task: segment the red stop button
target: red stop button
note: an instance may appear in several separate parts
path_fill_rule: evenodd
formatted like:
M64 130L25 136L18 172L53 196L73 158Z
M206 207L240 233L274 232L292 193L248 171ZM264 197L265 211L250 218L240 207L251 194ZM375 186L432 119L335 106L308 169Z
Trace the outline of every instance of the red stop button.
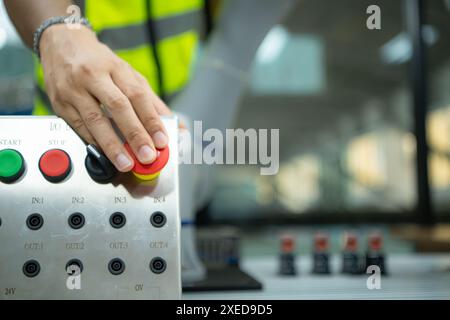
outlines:
M41 172L46 179L51 182L55 183L59 182L63 180L70 174L71 170L71 161L69 155L65 151L58 149L53 149L45 152L41 157L39 161L39 167Z
M125 143L125 147L134 160L134 166L132 172L135 176L142 180L152 180L158 177L163 168L165 167L168 162L169 158L169 147L167 146L163 149L157 149L157 155L156 159L153 163L149 164L143 164L138 161L131 148L128 143Z

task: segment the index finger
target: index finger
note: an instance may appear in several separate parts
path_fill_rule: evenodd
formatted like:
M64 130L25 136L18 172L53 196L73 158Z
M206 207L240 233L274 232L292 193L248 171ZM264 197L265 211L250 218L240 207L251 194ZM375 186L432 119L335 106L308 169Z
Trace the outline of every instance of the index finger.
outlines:
M110 77L105 77L94 83L89 88L94 96L108 109L114 121L140 162L146 164L153 162L157 155L155 147L151 138L136 114L129 100L115 84Z

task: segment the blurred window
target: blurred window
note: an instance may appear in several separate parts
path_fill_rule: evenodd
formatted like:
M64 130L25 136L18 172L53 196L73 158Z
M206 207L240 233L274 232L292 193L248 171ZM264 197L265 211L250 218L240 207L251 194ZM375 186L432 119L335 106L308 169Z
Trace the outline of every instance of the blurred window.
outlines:
M366 9L373 1L349 0L339 1L317 0L303 0L287 18L269 32L259 49L254 62L250 86L243 100L236 126L243 128L280 128L280 170L277 176L261 177L258 170L251 166L243 167L224 166L218 172L218 189L212 201L213 217L218 220L265 219L268 223L280 219L328 219L331 213L337 217L351 214L370 217L384 215L388 219L400 214L414 214L417 198L416 192L415 141L413 134L412 103L408 73L408 64L411 58L411 44L406 33L403 2L386 0L377 2L381 9L381 30L369 30L366 26ZM428 25L428 46L436 45L438 30Z
M450 219L450 38L448 37L450 30L450 1L444 0L426 1L425 13L427 23L433 27L436 31L437 37L436 43L427 49L427 59L429 90L429 111L427 121L427 128L428 140L431 151L429 157L430 180L432 191L432 197L434 208L438 213L441 218Z

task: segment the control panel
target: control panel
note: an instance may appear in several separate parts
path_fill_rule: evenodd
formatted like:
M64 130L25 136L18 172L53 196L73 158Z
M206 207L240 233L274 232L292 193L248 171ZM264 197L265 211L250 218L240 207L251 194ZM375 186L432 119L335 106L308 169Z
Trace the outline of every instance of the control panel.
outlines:
M0 299L179 299L181 294L180 259L180 231L178 177L178 120L174 117L162 118L169 136L169 147L158 151L157 160L149 166L136 163L131 173L118 173L105 156L93 145L87 146L62 119L55 117L0 117Z

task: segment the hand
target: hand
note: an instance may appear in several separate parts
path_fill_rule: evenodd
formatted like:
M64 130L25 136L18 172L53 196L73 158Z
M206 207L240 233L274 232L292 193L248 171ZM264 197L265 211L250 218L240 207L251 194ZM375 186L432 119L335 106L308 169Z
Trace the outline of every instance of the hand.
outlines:
M49 27L41 36L40 50L47 92L55 113L61 117L88 143L98 145L119 171L125 172L131 170L134 164L132 159L120 140L102 106L110 113L119 130L130 146L139 161L145 164L152 163L156 157L156 148L164 148L168 142L168 136L159 115L168 115L172 113L151 88L146 79L107 47L98 41L94 33L86 27L76 30L69 30L64 24Z

